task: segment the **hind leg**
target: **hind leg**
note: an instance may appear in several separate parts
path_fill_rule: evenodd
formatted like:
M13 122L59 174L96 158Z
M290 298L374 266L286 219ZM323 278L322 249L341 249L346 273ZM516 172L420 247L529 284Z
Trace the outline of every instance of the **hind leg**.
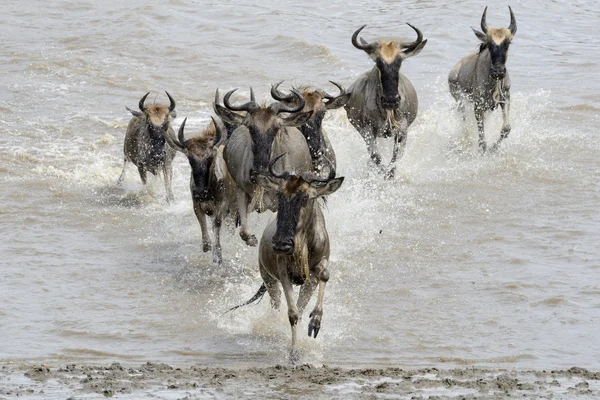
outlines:
M138 165L138 171L142 182L145 186L147 183L147 174L146 170L142 167L139 167Z
M270 298L271 307L277 310L280 308L281 302L281 291L279 286L279 282L261 265L259 265L259 269L261 276L269 294Z

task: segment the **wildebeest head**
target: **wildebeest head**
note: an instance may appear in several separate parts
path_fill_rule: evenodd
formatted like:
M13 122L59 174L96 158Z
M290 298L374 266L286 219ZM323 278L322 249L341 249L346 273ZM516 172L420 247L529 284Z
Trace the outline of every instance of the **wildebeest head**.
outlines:
M243 105L235 106L230 103L230 97L237 89L228 92L223 99L225 108L219 108L219 115L223 120L234 124L247 126L252 139L253 166L250 172L250 179L254 182L258 173L266 173L271 155L272 144L277 134L285 130L285 126L297 127L305 123L311 117L312 112L301 112L305 105L304 99L300 93L294 90L291 92L299 99L299 104L293 107L289 107L280 102L273 103L267 106L259 104L252 99ZM289 113L289 117L281 117L279 113ZM240 111L245 111L246 115L239 114Z
M304 124L300 128L307 141L312 158L316 159L325 153L325 144L323 141L323 135L321 131L322 123L324 117L327 110L335 109L344 106L351 96L340 84L330 81L334 85L339 89L340 93L336 96L331 95L321 89L316 89L308 87L301 87L297 89L302 95L305 101L304 112L312 111L312 117ZM287 106L297 106L301 100L292 93L286 94L282 93L278 88L283 81L271 86L271 95L274 99L282 102Z
M304 172L299 175L288 172L279 173L275 172L273 166L285 154L281 154L270 162L268 167L269 175L258 175L258 183L267 189L278 192L277 228L272 240L273 249L276 253L290 255L294 253L295 245L295 237L297 232L313 222L305 213L309 213L309 206L317 197L328 195L338 190L343 182L344 177L335 178L336 170L330 162L328 176L324 178L309 172Z
M179 129L177 139L172 139L173 144L176 149L186 155L190 165L192 178L194 182L192 196L197 200L203 202L214 200L215 192L213 189L223 184L224 172L216 160L217 150L225 134L225 128L220 121L213 119L201 135L187 139L183 136L187 117L182 123Z
M489 28L486 21L487 6L484 10L481 21L481 32L473 28L474 33L481 42L480 52L487 48L489 50L491 58L491 68L490 73L493 79L499 80L504 78L506 74L506 67L505 65L510 44L517 30L516 20L510 5L509 8L511 21L508 28Z
M386 110L392 110L398 108L400 104L400 95L398 91L399 77L399 71L403 60L409 57L416 55L423 49L428 40L423 40L423 36L420 30L410 24L407 24L418 33L416 41L409 43L394 41L387 42L382 40L370 43L361 38L359 44L358 37L359 33L364 29L366 25L364 25L355 32L352 37L352 44L358 49L365 51L375 62L379 72L381 93L379 94L382 108Z
M170 101L170 105L156 104L145 105L144 103L150 92L147 92L141 99L139 103L139 111L126 107L134 117L145 118L146 126L150 135L154 139L164 139L167 130L172 119L176 118L175 101L169 93L165 91Z

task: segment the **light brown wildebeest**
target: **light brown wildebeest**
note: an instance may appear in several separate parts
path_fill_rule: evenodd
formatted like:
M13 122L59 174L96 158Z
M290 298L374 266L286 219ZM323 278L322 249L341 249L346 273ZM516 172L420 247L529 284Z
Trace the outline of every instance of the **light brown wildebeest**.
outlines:
M418 100L416 91L408 79L400 70L402 63L405 59L418 54L427 43L420 30L409 24L417 33L416 41L409 43L394 41L378 41L369 43L362 39L358 42L358 35L364 29L365 25L355 31L352 37L352 44L358 49L365 51L374 61L375 65L370 71L360 75L354 83L348 89L351 95L345 106L348 118L351 123L365 140L372 161L379 166L381 162L381 157L378 151L376 139L380 137L384 138L393 137L394 141L393 152L389 166L385 172L385 177L389 178L393 177L395 170L395 163L398 156L402 156L406 144L407 132L408 128L417 116L418 106Z
M170 100L170 105L155 104L143 105L149 93L148 91L139 102L139 111L127 108L133 116L128 125L124 142L124 164L122 172L117 182L118 186L124 180L127 163L132 162L137 168L143 184L147 184L147 171L155 175L162 171L165 185L167 202L171 202L174 198L172 190L172 161L176 153L174 149L166 145L168 135L174 138L174 131L170 125L172 120L176 117L175 102L168 92L165 92Z
M200 225L202 233L203 251L207 252L211 247L211 241L207 229L206 216L212 217L214 241L212 245L212 260L214 264L222 265L222 253L220 239L220 230L223 218L229 216L234 219L236 212L235 184L228 172L224 161L222 144L227 135L226 128L221 122L213 119L206 128L201 135L186 139L184 133L187 117L180 126L177 139L172 138L172 145L186 156L191 167L190 186L194 211Z
M263 283L256 294L244 304L234 307L229 311L251 303L261 298L265 292L269 293L272 307L279 309L281 302L281 292L278 284L282 286L288 308L288 318L291 326L292 336L290 361L296 364L299 360L299 353L297 347L297 326L304 310L317 286L319 287L318 298L314 308L310 314L310 320L308 326L308 335L316 338L320 330L323 311L323 304L326 284L329 279L328 263L330 252L330 244L323 213L318 198L335 192L343 184L344 177L335 178L335 168L328 166L329 174L325 179L310 172L298 174L288 172L278 173L273 170L274 164L283 157L283 154L270 161L268 175L260 174L257 178L259 183L270 190L277 191L279 198L276 219L271 221L264 230L259 246L259 268ZM294 302L293 285L301 285L297 303Z
M500 137L490 150L497 150L501 142L509 135L511 128L509 121L510 95L510 79L505 65L510 44L517 30L516 20L512 10L509 5L511 22L508 28L488 28L486 21L487 6L484 10L481 21L482 32L473 29L476 36L481 42L478 52L466 56L457 63L450 73L448 78L450 91L452 95L458 102L459 109L465 118L465 101L473 103L475 116L477 122L479 139L479 146L482 152L486 152L487 146L484 130L484 121L485 113L495 109L499 104L502 110L503 122Z

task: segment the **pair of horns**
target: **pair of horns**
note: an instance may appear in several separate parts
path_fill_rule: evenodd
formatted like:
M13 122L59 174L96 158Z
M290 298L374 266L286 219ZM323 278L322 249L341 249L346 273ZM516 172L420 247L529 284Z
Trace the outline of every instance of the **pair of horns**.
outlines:
M294 99L294 94L292 93L286 95L279 91L278 88L284 81L280 81L271 87L271 95L275 100L282 101L290 101ZM336 96L329 94L323 90L319 89L315 91L319 94L319 95L328 100L332 100L336 98ZM343 95L347 93L343 86L333 81L328 81L339 89L340 93L337 97Z
M169 112L171 112L171 113L175 110L176 104L175 100L172 97L166 90L165 92L168 97L170 101ZM151 92L147 92L141 99L139 103L139 109L143 112L145 108L144 109L144 104L146 99L150 93Z
M268 171L273 177L282 179L286 180L290 180L294 177L299 177L308 183L319 182L325 183L335 178L336 174L335 168L332 162L326 156L325 158L329 166L329 173L327 177L320 177L312 173L308 172L304 172L299 175L295 175L285 171L281 173L277 173L274 169L274 164L287 153L283 153L271 160L268 167Z
M358 38L359 33L367 26L365 24L357 30L356 30L352 36L352 43L356 48L364 51L368 53L372 52L377 48L378 44L377 42L369 43L364 40L365 39L360 38L360 44ZM401 43L401 47L409 51L414 50L417 46L423 42L423 36L420 30L409 23L407 23L417 34L417 38L414 42L406 43Z
M232 105L229 100L232 94L239 89L236 88L226 93L223 99L223 103L229 110L234 111L244 111L252 113L258 110L259 106L254 97L254 94L251 88L251 97L250 101L241 105L237 106ZM300 111L305 107L305 102L302 94L295 90L292 90L292 95L290 96L295 96L299 101L300 105L293 107L289 107L279 102L277 103L273 103L270 107L277 113L285 112L288 113L295 113ZM218 98L218 91L216 97L216 102Z
M215 147L219 146L223 137L223 133L226 132L226 128L221 121L216 119L212 115L211 118L215 127L216 134L213 143L215 143ZM187 120L187 118L185 118L180 127L178 133L178 138L179 144L182 148L185 141L184 131Z
M512 35L514 35L515 34L517 30L517 26L515 17L511 7L509 6L508 6L510 13L510 24L508 28ZM486 6L483 13L481 20L481 28L483 32L483 33L487 33L488 30L488 26L486 20L487 6Z

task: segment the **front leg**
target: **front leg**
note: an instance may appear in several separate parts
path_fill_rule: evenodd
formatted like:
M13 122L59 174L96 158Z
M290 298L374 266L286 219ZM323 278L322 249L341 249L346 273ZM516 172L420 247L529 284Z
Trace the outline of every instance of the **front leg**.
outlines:
M484 125L484 121L485 111L482 107L475 105L474 112L475 110L475 117L477 122L479 141L478 139L480 149L485 154L487 147L485 139Z
M214 244L212 247L212 263L219 266L222 265L222 253L220 239L220 230L222 223L222 215L221 210L218 210L215 215L213 221L213 228Z
M313 293L317 286L317 280L311 276L310 279L306 280L302 286L301 286L297 303L297 307L299 311L299 320L301 321L304 310L312 297Z
M211 242L208 233L206 221L206 217L204 211L202 210L199 202L194 201L194 211L200 225L202 233L203 252L209 251L211 247Z
M299 318L299 314L298 309L293 299L293 288L288 269L288 258L280 257L278 264L278 270L279 278L281 283L288 307L288 318L291 326L292 336L292 341L290 355L290 363L297 364L300 360L300 355L297 346L297 326Z
M379 153L375 136L372 128L368 127L361 131L361 135L364 139L366 143L369 154L372 162L378 167L381 163L381 157Z
M117 186L121 186L123 181L125 177L126 171L127 162L128 162L126 158L124 160L123 169L121 174L117 181Z
M240 229L240 237L245 241L247 245L252 246L256 246L258 243L256 236L250 233L248 226L247 218L248 208L248 203L246 193L242 190L237 187L236 192L237 206L238 210L241 228Z
M316 338L320 329L322 316L323 312L323 303L325 291L326 284L329 279L329 272L327 269L328 263L328 259L323 259L318 265L316 269L316 273L319 281L319 289L317 302L313 310L310 314L311 319L309 323L308 330L308 336L310 337L314 334L313 338Z
M491 151L498 151L500 144L503 140L507 138L511 131L511 127L509 121L509 117L510 103L508 99L500 104L502 110L503 120L503 125L501 130L500 137L491 149Z
M163 164L163 175L166 193L166 199L167 203L170 203L174 201L174 197L172 187L172 165L168 163L164 163L166 164Z
M398 127L394 135L394 143L392 157L390 163L386 172L384 176L385 179L390 179L394 177L396 165L395 164L398 157L402 158L406 145L406 140L407 136L408 124L406 118L403 118Z

